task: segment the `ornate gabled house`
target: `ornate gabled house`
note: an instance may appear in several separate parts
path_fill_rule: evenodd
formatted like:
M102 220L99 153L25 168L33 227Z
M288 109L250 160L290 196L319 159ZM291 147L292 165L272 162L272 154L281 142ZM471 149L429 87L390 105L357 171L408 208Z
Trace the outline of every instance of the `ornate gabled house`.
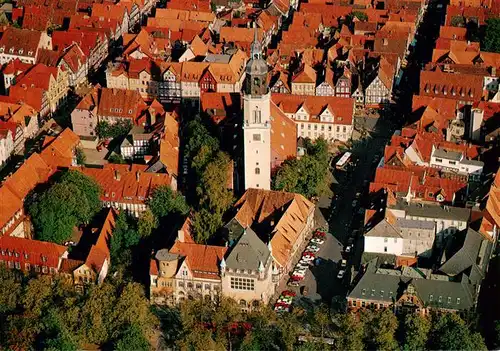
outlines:
M393 65L386 59L382 56L379 61L378 65L366 76L365 87L365 104L367 105L376 106L389 103L392 101L392 89L393 87L395 70Z
M327 66L324 71L322 76L321 77L321 81L317 86L315 95L318 96L335 96L334 72L331 68Z

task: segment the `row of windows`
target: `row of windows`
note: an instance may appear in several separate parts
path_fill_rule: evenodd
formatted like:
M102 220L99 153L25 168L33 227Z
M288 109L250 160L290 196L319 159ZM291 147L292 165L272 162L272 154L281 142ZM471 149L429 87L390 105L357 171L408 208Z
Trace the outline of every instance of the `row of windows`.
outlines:
M253 279L241 278L231 277L230 283L231 287L231 289L242 290L255 290L255 280Z
M35 265L33 267L35 272L39 272L46 273L50 272L52 275L55 271L56 270L52 267L51 267ZM9 269L14 269L12 268L21 269L21 263L17 261L4 261L0 259L0 266L5 264L6 262ZM24 268L27 272L28 271L32 269L32 267L29 263L25 263Z
M343 125L342 130L345 134L347 131L347 127ZM314 130L316 131L318 130L318 126L316 123L314 126ZM321 131L325 131L325 125L321 125ZM301 123L301 129L305 129L305 124L303 123ZM332 131L332 126L330 125L328 125L328 131ZM336 126L336 131L339 132L340 132L340 126ZM311 124L308 124L307 127L308 130L311 130Z

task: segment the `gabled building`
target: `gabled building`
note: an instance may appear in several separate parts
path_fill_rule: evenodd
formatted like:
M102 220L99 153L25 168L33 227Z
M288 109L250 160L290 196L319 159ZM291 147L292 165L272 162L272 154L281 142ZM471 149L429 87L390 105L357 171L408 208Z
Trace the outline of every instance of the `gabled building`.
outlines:
M272 101L282 112L296 123L297 127L297 137L307 137L314 140L320 136L329 141L339 140L345 142L351 138L353 127L353 119L355 106L354 99L329 96L311 96L284 94L272 94Z
M0 41L0 64L4 64L17 59L24 63L35 64L37 59L39 49L52 49L52 44L51 37L48 36L46 32L35 31L15 28L10 26L4 31Z
M327 66L324 70L324 72L321 78L322 78L319 84L317 85L315 93L316 96L335 96L335 94L334 72L331 68Z
M394 66L386 59L382 56L377 67L367 74L367 79L365 83L365 89L364 94L365 104L369 106L376 106L389 103L392 101L392 87L393 89L395 71Z
M305 63L299 70L298 72L294 74L291 80L291 84L292 94L299 95L315 95L316 86L317 78L316 71L312 67Z

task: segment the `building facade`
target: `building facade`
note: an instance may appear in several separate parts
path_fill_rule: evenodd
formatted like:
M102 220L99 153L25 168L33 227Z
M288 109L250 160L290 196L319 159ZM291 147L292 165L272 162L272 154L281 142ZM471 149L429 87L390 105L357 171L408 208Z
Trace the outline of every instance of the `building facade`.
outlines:
M268 69L267 64L262 57L262 48L260 42L256 37L251 48L251 58L246 67L246 78L243 97L244 119L243 125L244 159L244 188L247 189L251 188L270 189L271 171L271 135L270 104L271 94L268 88L267 81L267 77Z

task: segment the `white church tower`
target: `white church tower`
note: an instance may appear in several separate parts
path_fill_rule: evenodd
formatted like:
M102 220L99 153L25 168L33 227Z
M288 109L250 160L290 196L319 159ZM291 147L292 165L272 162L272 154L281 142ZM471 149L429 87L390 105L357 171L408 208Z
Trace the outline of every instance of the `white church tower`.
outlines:
M266 62L262 57L262 47L257 37L257 29L251 47L251 57L247 64L243 98L244 120L243 126L244 132L244 170L245 190L249 188L259 188L269 190L271 185L271 141L270 106L270 93L267 82L268 67Z

